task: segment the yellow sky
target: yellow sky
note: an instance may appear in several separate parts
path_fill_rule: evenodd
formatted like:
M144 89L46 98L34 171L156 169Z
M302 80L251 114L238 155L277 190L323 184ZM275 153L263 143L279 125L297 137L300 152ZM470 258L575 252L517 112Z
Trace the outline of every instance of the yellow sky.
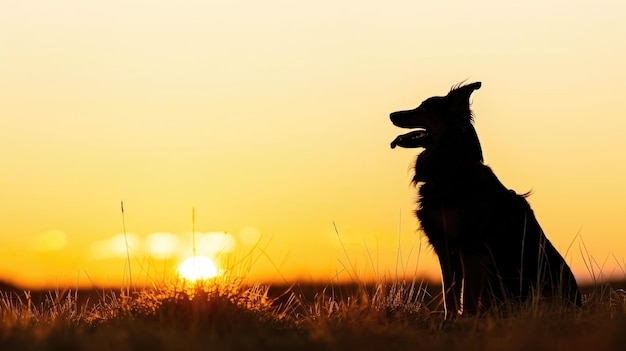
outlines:
M388 143L400 132L387 119L391 111L412 108L431 95L445 95L452 85L467 79L484 83L473 96L476 124L487 162L506 185L520 192L535 191L529 199L548 237L563 252L574 241L567 258L579 279L588 278L578 233L604 273L624 277L626 250L626 105L622 102L626 93L626 5L621 1L525 1L515 5L499 1L342 1L269 1L91 2L69 1L0 1L0 241L0 279L28 286L117 283L128 277L119 243L125 221L135 279L156 280L191 253L192 207L195 211L195 229L208 255L225 265L239 258L254 257L248 275L265 280L348 277L355 271L362 276L420 272L436 278L439 271L432 253L418 232L408 170L417 150L391 150ZM119 202L126 204L123 218Z

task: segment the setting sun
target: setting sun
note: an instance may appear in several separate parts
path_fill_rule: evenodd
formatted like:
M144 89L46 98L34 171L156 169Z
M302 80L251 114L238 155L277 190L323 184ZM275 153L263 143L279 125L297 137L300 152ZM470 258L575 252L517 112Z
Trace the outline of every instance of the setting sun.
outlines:
M203 256L193 256L186 259L178 266L178 270L179 276L187 280L191 281L204 280L212 278L218 275L218 271L217 267L213 261L207 257Z

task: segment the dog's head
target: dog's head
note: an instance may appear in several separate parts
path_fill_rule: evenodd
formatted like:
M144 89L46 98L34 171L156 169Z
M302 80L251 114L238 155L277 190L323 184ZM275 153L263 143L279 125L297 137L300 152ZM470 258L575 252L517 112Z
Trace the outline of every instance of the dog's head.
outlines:
M399 136L391 143L391 147L417 148L422 147L427 149L437 147L454 140L460 141L469 137L478 141L472 123L472 116L469 99L473 91L481 87L481 82L477 82L466 85L455 87L444 97L436 96L426 100L419 106L412 110L394 112L390 116L392 123L398 127L416 129L408 133Z

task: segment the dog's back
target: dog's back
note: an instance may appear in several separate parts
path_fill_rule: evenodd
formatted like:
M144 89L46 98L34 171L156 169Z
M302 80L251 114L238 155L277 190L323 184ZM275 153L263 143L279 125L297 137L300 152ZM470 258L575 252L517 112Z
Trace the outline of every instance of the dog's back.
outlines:
M577 305L581 305L581 297L573 274L559 253L545 236L524 196L507 189L483 162L481 147L472 122L469 99L472 92L480 87L480 82L455 88L446 96L427 99L417 109L397 112L391 115L392 122L400 127L420 129L397 137L392 146L425 148L416 161L414 181L420 185L417 215L424 231L438 256L441 265L444 290L444 303L449 319L461 311L472 313L500 302L514 300L522 301L533 296L543 296Z

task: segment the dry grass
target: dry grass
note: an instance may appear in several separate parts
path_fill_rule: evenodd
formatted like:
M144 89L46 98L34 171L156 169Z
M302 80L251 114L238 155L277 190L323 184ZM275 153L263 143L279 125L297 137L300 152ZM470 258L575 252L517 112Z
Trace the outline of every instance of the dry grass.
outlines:
M500 308L480 317L463 317L452 323L442 323L441 313L436 312L438 296L430 296L420 284L399 282L343 286L335 285L313 287L315 293L303 294L296 285L279 297L269 298L270 287L260 285L249 285L236 279L221 279L188 286L175 284L137 291L130 295L110 292L101 293L97 302L80 302L79 292L50 292L38 304L27 294L5 293L0 297L0 350L250 350L270 349L275 350L402 350L409 349L432 350L623 350L626 340L626 293L607 284L585 295L585 306L581 309L571 310L539 301L533 301L521 307Z
M512 304L497 307L482 316L462 317L453 322L443 323L440 288L417 281L381 280L375 284L360 281L347 253L345 269L353 280L353 284L297 285L282 288L249 283L236 272L247 272L254 261L251 254L233 263L224 275L204 282L192 284L184 281L156 284L151 289L134 289L130 284L118 291L98 291L94 298L86 299L81 291L54 291L36 296L32 292L0 291L0 351L27 350L91 350L95 351L158 350L414 350L533 350L623 350L626 344L626 293L619 284L599 283L603 268L587 255L583 244L583 256L594 284L585 290L583 308L572 309L537 299L529 301L522 306ZM406 265L400 265L403 275L407 277Z

